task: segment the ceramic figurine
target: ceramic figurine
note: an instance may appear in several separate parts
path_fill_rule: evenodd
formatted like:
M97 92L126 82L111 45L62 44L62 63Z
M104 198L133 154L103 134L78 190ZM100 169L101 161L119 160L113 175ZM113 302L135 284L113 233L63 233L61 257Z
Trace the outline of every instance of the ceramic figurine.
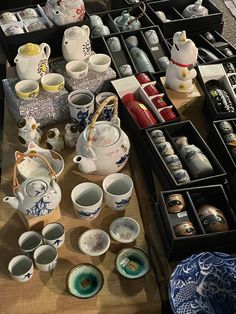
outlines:
M48 61L51 51L50 47L47 43L42 43L39 45L31 43L28 43L18 48L18 53L14 60L16 64L16 70L19 77L22 80L28 79L29 80L35 80L39 81L41 78L43 76L49 72L49 66Z
M127 162L129 155L130 143L127 136L117 123L118 123L117 115L118 103L117 97L113 96L110 96L101 103L97 112L93 118L91 125L88 125L84 131L80 135L76 144L76 151L78 155L73 159L75 163L77 163L80 171L84 173L89 173L104 176L121 170ZM115 106L114 115L112 121L96 121L103 109L110 101L114 101Z
M186 236L191 236L196 234L196 231L193 225L190 221L185 221L187 222L182 222L178 224L173 227L175 234L177 237Z
M142 27L140 21L135 17L129 14L128 10L124 10L121 14L121 16L116 17L114 20L114 22L117 27L120 31L134 30L138 29Z
M86 25L82 25L81 27L77 26L74 26L69 28L65 30L62 42L62 51L64 59L68 62L74 60L84 60L88 58L91 54L91 45L89 37L90 33L90 28Z
M58 207L61 200L61 191L59 186L56 182L56 176L54 171L51 167L46 158L36 153L23 154L19 153L13 170L13 192L15 196L13 197L8 196L4 197L3 201L10 204L14 208L20 211L25 215L30 216L41 216L46 215L54 209ZM42 159L46 163L48 170L49 175L45 176L31 177L25 179L20 185L16 177L16 170L17 164L21 162L25 157L38 157Z
M198 0L193 4L189 5L183 10L182 14L185 18L203 16L207 16L208 14L208 9L202 5L202 0Z
M54 0L47 0L45 7L45 12L50 19L57 25L63 25L71 23L82 21L85 15L85 8L84 1L82 0L62 0L58 1Z
M57 128L53 128L48 131L47 136L46 144L48 149L53 150L59 152L64 149L64 142L62 137L61 136L60 132Z
M73 123L67 123L65 127L65 132L64 137L65 145L71 148L76 146L76 142L80 133L79 134L79 129L77 125Z
M198 50L192 40L186 38L186 31L176 32L173 38L173 45L171 51L171 59L166 71L166 86L175 91L180 92L191 93L194 87L193 80L197 74L195 69L193 69L194 64L197 62Z
M191 171L192 176L196 179L204 177L211 176L215 173L212 166L209 160L200 149L193 144L189 144L188 142L188 138L184 136L183 136L176 138L176 143L179 149L181 156L184 158L188 165Z
M204 228L207 233L218 232L228 231L229 229L228 224L224 215L219 209L214 206L207 204L203 204L197 211L202 224Z
M28 144L33 141L34 142L37 144L39 144L41 140L42 132L39 128L40 124L41 123L37 123L35 119L31 116L25 116L27 117L22 117L18 123L18 138L20 142L24 147L28 147Z

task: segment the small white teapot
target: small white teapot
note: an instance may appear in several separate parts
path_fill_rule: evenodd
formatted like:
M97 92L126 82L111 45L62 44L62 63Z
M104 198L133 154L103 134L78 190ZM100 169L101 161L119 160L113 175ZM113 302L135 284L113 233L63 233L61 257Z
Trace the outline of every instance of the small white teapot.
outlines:
M69 28L65 30L62 42L62 51L64 58L67 62L74 60L83 60L88 58L91 54L91 45L89 36L90 34L90 28L86 25L84 25L80 27L78 26L74 26Z
M33 153L25 154L18 153L17 159L13 169L13 192L15 196L13 197L8 196L4 197L3 201L8 203L14 208L20 211L24 214L28 216L42 216L50 213L54 209L58 207L61 200L61 190L59 186L56 182L57 180L56 175L54 171L51 167L46 158L41 155L37 153ZM20 184L19 183L16 174L17 165L26 157L38 157L42 159L47 165L49 172L48 176L29 177Z
M40 81L41 77L49 72L49 68L48 61L51 51L50 46L45 43L41 43L40 45L31 43L28 43L20 47L19 47L17 56L15 57L14 62L16 63L16 67L17 73L20 79L25 80L23 79L35 80Z
M73 161L78 164L80 172L88 174L94 174L103 176L120 171L123 168L127 161L129 156L130 143L128 137L122 129L117 124L119 120L117 116L118 108L118 101L116 96L109 96L98 108L92 122L80 135L76 144L76 151L78 155L74 157ZM115 106L114 115L111 121L103 121L95 122L103 109L110 101L114 101Z

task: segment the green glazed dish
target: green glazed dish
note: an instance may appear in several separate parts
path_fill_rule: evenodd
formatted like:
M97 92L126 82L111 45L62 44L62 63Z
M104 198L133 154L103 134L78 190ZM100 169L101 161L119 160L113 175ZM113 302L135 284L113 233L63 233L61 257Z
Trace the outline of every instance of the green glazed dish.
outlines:
M68 274L66 279L67 287L68 290L73 296L84 299L90 298L94 296L102 289L104 282L104 280L102 272L95 266L91 264L87 263L88 264L81 264L77 265L70 270Z

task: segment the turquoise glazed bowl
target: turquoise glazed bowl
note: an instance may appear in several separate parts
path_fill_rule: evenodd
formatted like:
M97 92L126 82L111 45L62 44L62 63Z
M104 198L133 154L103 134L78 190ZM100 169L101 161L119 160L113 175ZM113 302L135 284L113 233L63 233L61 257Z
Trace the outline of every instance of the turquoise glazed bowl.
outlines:
M66 282L68 291L74 296L79 298L84 299L90 298L94 296L102 289L104 282L104 280L102 272L95 266L91 264L87 263L83 264L81 264L77 265L70 270L67 276Z
M127 249L122 249L118 254L116 260L116 270L123 276L129 279L137 279L142 277L147 274L150 269L150 266L148 258L146 253L142 250L138 248L125 248Z

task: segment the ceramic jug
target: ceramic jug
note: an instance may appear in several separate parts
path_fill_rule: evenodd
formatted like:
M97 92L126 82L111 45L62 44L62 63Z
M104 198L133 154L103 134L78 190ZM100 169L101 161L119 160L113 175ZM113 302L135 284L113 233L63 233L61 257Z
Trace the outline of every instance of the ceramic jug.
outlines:
M45 43L41 43L40 45L31 43L28 43L18 48L18 53L14 60L16 64L16 70L19 77L22 80L26 79L39 81L41 78L43 76L49 72L49 68L48 61L51 51L50 46Z
M46 158L41 155L37 153L33 153L25 154L18 153L17 159L13 169L13 191L14 197L8 196L4 197L3 201L10 204L14 208L20 211L25 215L30 216L42 216L50 213L54 209L58 207L61 200L61 191L59 186L56 181L57 181L56 175L54 171L48 162ZM38 157L43 160L46 164L48 168L49 175L47 176L30 177L26 179L20 184L19 183L16 174L17 165L22 162L25 157Z
M62 51L64 58L67 62L74 60L84 60L88 58L91 54L91 45L89 37L90 33L90 28L86 25L84 25L80 27L76 26L71 27L65 30L62 42Z

